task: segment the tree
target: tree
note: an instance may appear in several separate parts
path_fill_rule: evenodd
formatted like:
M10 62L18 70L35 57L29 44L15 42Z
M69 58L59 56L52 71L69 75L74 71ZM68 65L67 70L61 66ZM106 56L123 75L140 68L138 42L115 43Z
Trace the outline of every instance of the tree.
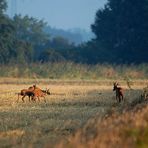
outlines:
M58 36L56 37L54 37L50 42L50 46L53 48L61 50L73 47L74 45L71 43L70 43L68 39Z
M11 48L13 44L13 37L14 29L12 21L7 17L4 13L7 7L7 4L5 0L0 0L0 63L8 63L12 58L12 48Z
M40 55L39 60L42 62L60 62L65 60L63 56L57 51L54 49L50 49L52 48L48 49L47 49L43 51Z
M20 15L15 15L13 19L14 19L14 23L16 27L16 37L19 39L25 40L26 42L30 42L31 44L37 46L35 45L40 45L45 44L49 37L49 35L48 35L44 32L44 28L46 25L46 23L41 20L38 20L32 17L27 16L27 15L23 17Z
M107 4L105 5L104 9L98 10L96 14L95 22L93 23L91 27L96 36L96 41L106 48L107 52L112 52L116 55L114 59L112 60L117 60L117 62L126 62L124 61L133 62L148 62L147 53L148 55L148 48L147 50L148 44L148 0L108 0Z
M38 59L39 55L40 54L42 49L45 45L46 43L49 39L49 35L48 35L44 32L44 28L46 25L46 23L41 20L38 20L34 18L27 16L22 17L21 15L15 15L13 19L15 27L16 32L15 30L16 41L20 41L18 42L20 47L20 45L22 45L21 48L24 52L22 53L26 53L28 52L29 58L26 58L30 61L32 56L32 62L33 60L36 61ZM19 44L21 43L23 43L23 44ZM26 56L25 55L24 60ZM28 51L26 51L27 49ZM19 48L18 49L19 51Z
M7 7L7 5L6 0L0 0L0 15L4 15L3 14L5 11Z

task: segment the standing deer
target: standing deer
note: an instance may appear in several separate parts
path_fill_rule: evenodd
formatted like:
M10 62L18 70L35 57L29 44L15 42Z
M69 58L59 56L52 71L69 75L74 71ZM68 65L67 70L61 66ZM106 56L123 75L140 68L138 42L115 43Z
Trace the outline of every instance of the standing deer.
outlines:
M18 97L17 102L19 101L19 97L21 94L22 98L23 103L24 101L24 99L27 95L29 97L29 101L30 101L30 97L34 98L32 97L34 97L34 92L33 92L35 88L34 84L33 87L29 87L28 89L22 89L20 93L18 93Z
M34 96L31 98L35 101L37 97L39 102L40 102L40 97L43 97L45 102L46 102L45 95L46 97L47 92L40 89L36 89L32 92L34 92Z
M32 86L34 87L29 87L29 89L32 89L34 94L32 97L32 100L35 101L36 101L36 99L37 97L39 102L40 101L40 97L43 97L45 102L46 102L45 96L47 95L45 94L50 95L51 94L49 90L50 89L43 90L38 87L35 85Z
M116 81L113 85L113 91L117 92L116 93L116 99L119 103L124 100L123 90L124 89L118 86L119 85Z
M42 90L39 88L35 86L37 85L34 85L35 89L33 90L34 94L33 99L34 101L37 97L39 102L40 101L40 97L43 97L45 102L46 102L45 95L46 97L46 94L50 95L51 94L49 90L50 89Z

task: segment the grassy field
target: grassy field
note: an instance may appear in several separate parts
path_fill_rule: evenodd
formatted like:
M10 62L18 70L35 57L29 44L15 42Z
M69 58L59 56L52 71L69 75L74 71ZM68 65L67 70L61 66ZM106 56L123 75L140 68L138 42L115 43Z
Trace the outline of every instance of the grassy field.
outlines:
M129 90L125 81L120 81L120 83L123 87L125 91L125 101L120 104L116 103L115 96L114 92L112 90L112 86L113 80L87 81L70 81L39 79L41 80L27 79L18 79L4 78L0 80L0 118L0 147L46 147L53 146L61 140L68 142L69 140L69 136L74 134L77 130L83 128L90 119L94 118L101 119L112 112L113 109L120 113L122 112L124 108L131 105L134 101L139 99L141 93L141 89L146 86L148 80L138 80L132 83L133 90ZM46 96L47 102L45 103L42 98L40 102L29 102L26 96L24 104L20 99L18 104L16 103L17 97L16 93L20 92L21 89L26 88L34 84L35 82L41 89L49 88L52 95Z

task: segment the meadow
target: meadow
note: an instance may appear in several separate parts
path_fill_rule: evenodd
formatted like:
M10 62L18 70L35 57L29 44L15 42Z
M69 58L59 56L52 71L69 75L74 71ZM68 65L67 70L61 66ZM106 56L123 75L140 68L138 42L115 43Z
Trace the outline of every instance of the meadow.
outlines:
M129 106L132 106L133 102L134 102L140 99L141 92L143 87L147 86L147 80L137 80L132 83L132 90L129 89L125 81L121 81L119 82L123 87L125 91L125 102L118 104L115 99L115 95L112 89L113 80L60 80L40 79L36 80L34 79L4 78L0 80L0 142L0 147L53 147L58 144L61 140L67 143L69 140L69 136L74 135L78 130L83 128L92 119L96 118L101 119L112 112L112 110L116 110L116 112L120 113ZM51 95L46 96L47 102L45 103L42 98L40 102L30 102L26 96L24 104L20 98L19 103L16 102L17 98L17 94L21 89L26 88L34 84L35 82L41 89L50 88Z

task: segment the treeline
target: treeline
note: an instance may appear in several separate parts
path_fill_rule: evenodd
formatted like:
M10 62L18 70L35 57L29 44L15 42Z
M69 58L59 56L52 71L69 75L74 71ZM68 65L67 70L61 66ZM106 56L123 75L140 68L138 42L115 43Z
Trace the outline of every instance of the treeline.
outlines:
M148 0L140 0L108 0L104 8L98 10L95 17L95 22L91 26L92 31L95 35L94 39L80 45L76 45L65 38L58 36L53 38L45 31L48 25L43 20L39 20L28 16L15 15L13 18L9 18L5 13L7 6L6 0L0 0L0 64L8 64L12 63L17 64L37 63L72 61L72 62L89 64L104 63L104 62L121 64L138 63L148 62L148 21Z
M91 31L87 31L83 29L77 28L67 29L69 30L60 29L49 26L48 26L44 29L46 33L50 34L50 38L52 38L60 36L69 40L69 42L74 43L76 45L78 45L84 42L86 42L93 38L94 36L94 35Z
M60 53L59 51L65 49L70 49L75 47L74 43L69 42L68 39L59 36L50 38L50 34L46 33L45 28L47 27L47 23L42 20L39 20L35 18L27 16L22 17L21 15L16 15L12 18L9 18L5 13L7 6L6 0L0 0L0 63L2 64L17 63L23 64L28 63L39 62L37 61L43 62L52 61L50 62L60 61L64 59Z

